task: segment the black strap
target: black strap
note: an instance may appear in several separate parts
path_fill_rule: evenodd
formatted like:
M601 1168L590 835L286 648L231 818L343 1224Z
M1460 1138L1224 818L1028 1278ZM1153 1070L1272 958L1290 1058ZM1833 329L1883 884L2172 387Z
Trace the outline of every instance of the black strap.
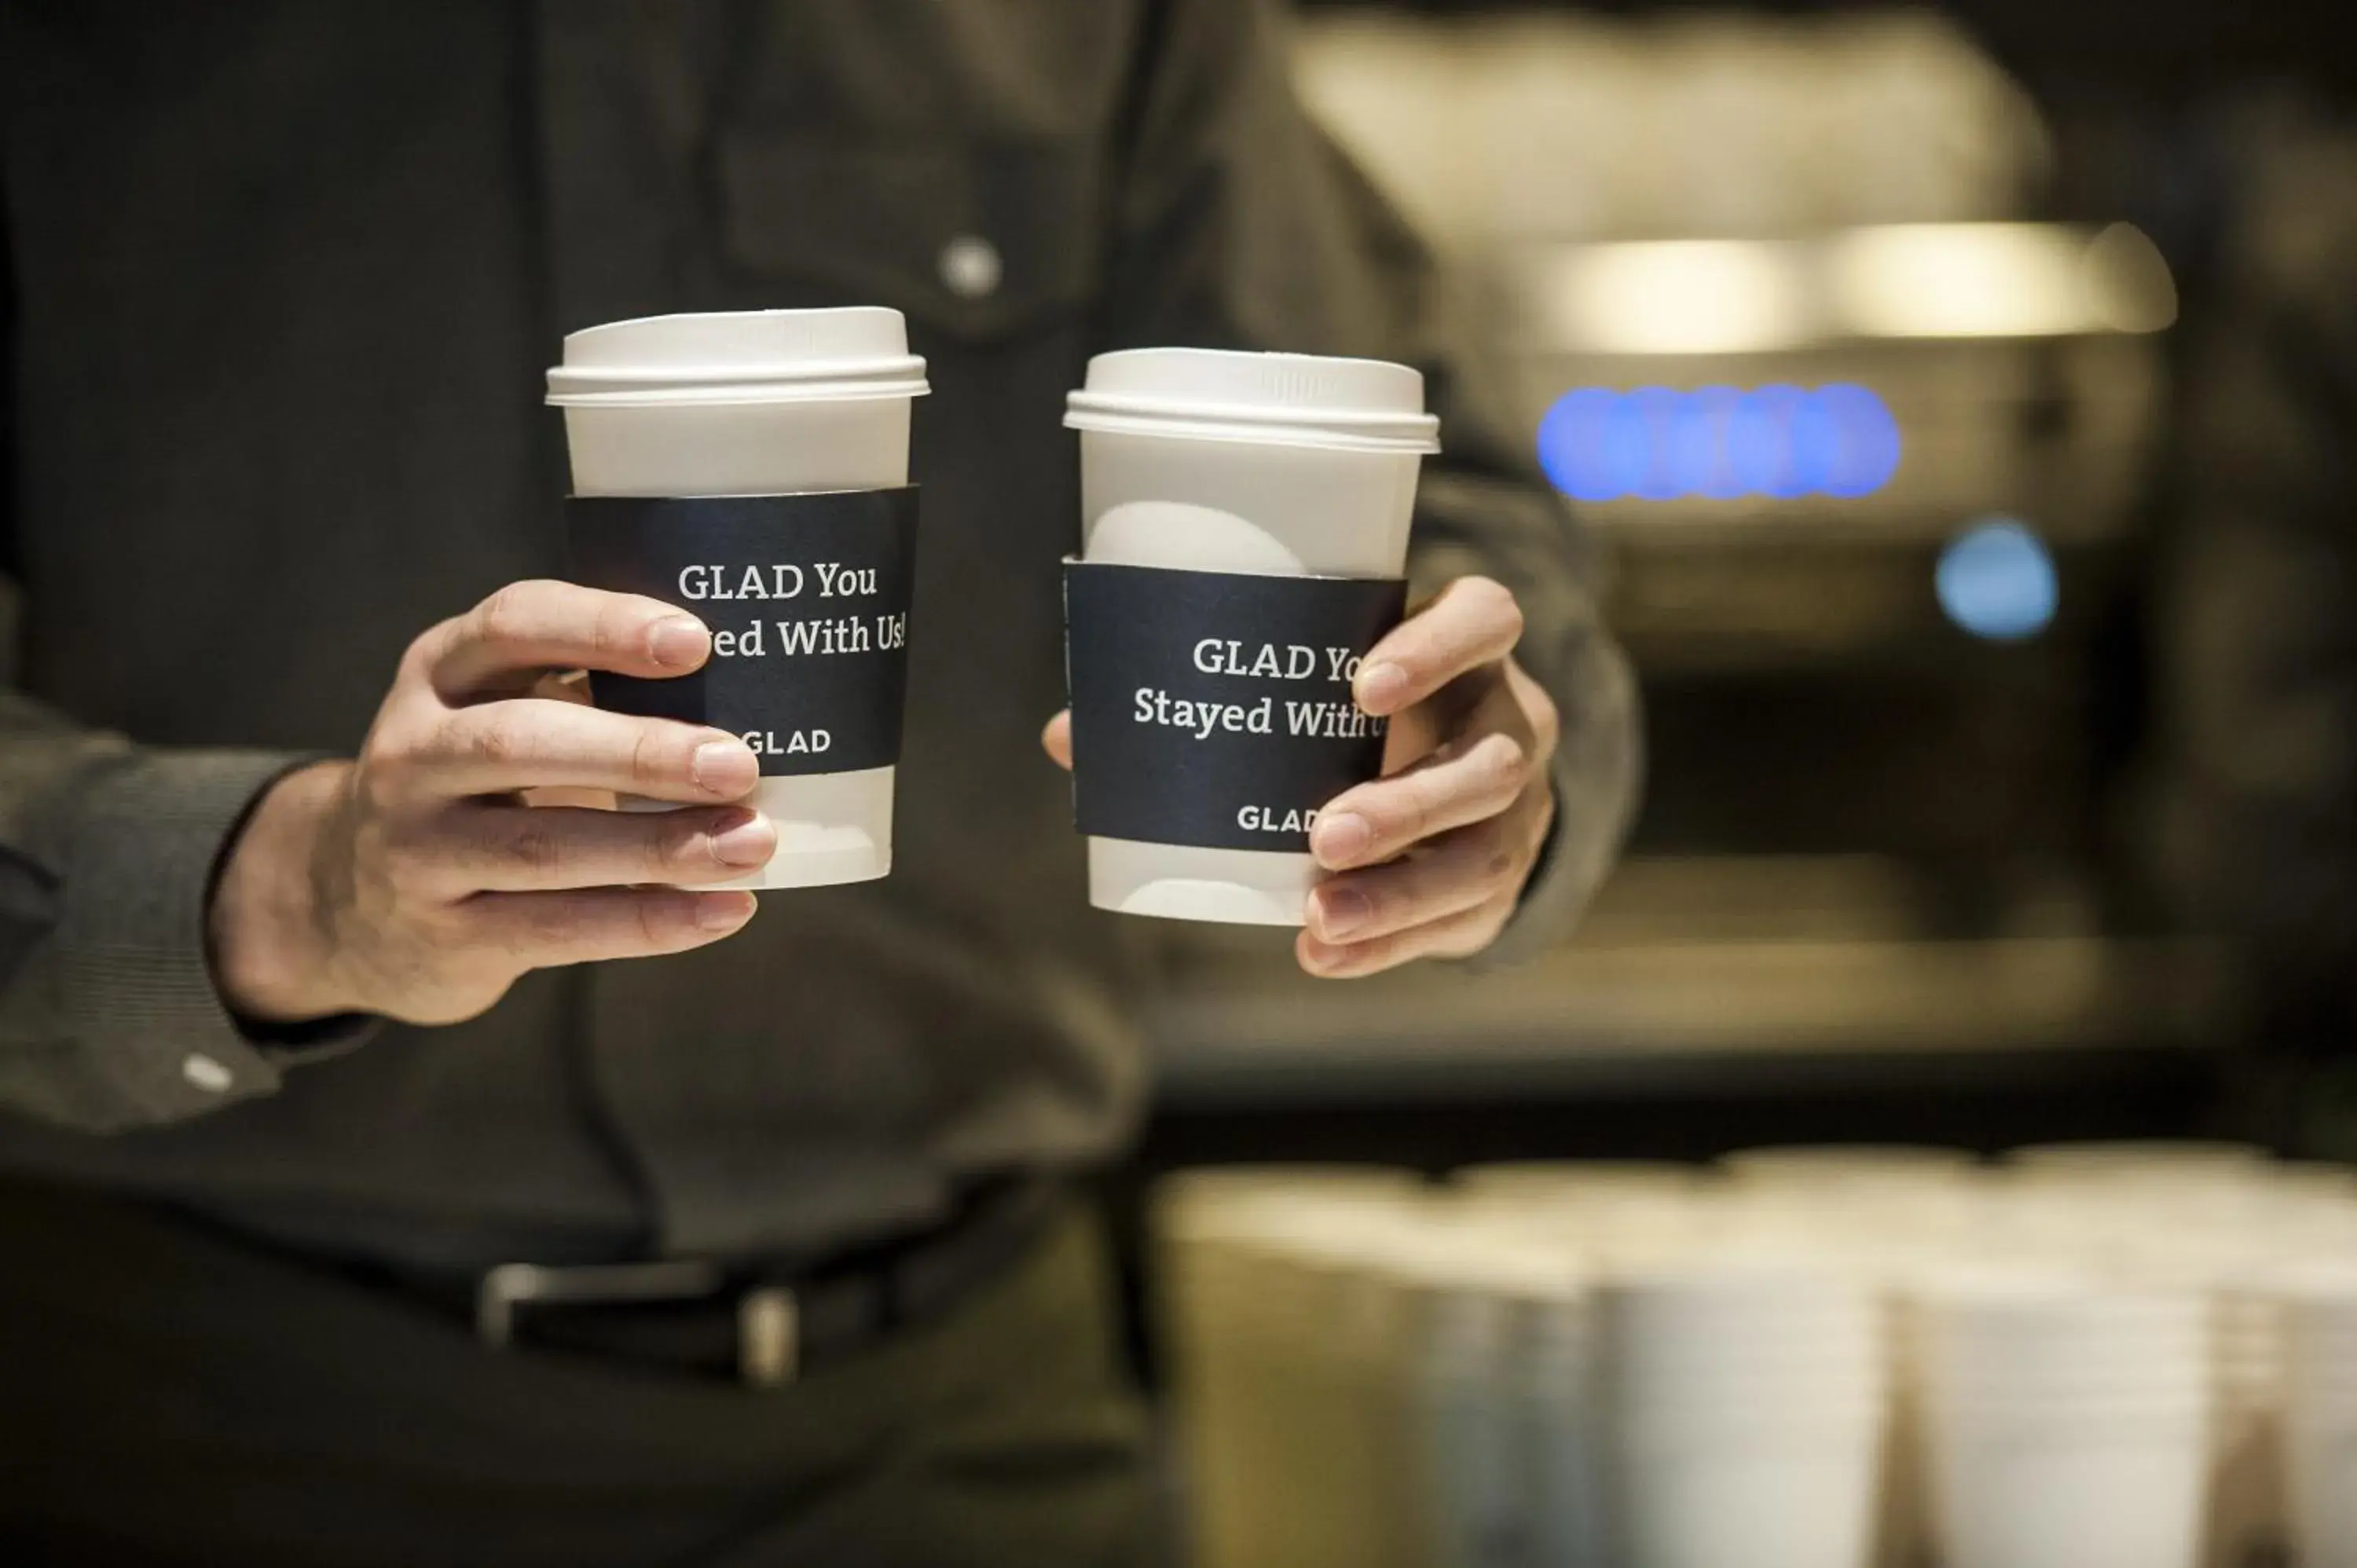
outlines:
M836 1255L822 1262L759 1261L730 1266L727 1286L716 1294L652 1302L538 1303L518 1309L512 1344L650 1365L689 1374L734 1380L740 1375L739 1305L747 1293L768 1286L790 1289L795 1297L798 1367L803 1372L856 1353L909 1327L943 1316L1014 1265L1063 1210L1068 1193L1060 1181L1029 1176L983 1183L967 1193L950 1219L925 1232ZM474 1324L479 1277L399 1278L394 1287L455 1319Z

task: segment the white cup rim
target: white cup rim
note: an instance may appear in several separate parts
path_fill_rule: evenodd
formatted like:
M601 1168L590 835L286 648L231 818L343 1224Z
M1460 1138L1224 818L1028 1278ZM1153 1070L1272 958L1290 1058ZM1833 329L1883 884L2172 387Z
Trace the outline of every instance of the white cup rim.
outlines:
M921 376L912 380L807 381L772 380L714 385L647 385L596 391L560 392L553 389L544 401L552 407L628 408L721 405L777 405L820 402L840 403L906 400L930 394L930 385Z
M605 388L699 386L759 381L907 381L923 378L927 361L920 356L909 354L796 360L786 360L690 365L554 365L546 371L549 383L554 390L597 390Z
M1067 396L1066 426L1084 432L1424 454L1438 451L1438 418L1424 407L1424 377L1410 366L1359 358L1168 346L1121 350L1092 357L1081 386Z
M1344 451L1430 455L1439 452L1437 415L1344 409L1256 408L1177 402L1128 395L1076 391L1069 394L1064 426L1083 433L1243 443Z

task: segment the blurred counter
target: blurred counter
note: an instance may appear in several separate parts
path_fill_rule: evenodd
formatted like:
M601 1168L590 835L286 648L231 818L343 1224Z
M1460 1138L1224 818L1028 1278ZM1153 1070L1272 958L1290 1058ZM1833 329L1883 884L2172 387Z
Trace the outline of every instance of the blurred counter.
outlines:
M1715 1092L1782 1077L1900 1075L1920 1083L1927 1066L2041 1053L2189 1054L2218 1042L2231 998L2223 956L2200 940L2096 935L2066 890L2020 893L2002 918L1968 936L1942 931L1956 916L1898 866L1871 857L1663 857L1631 861L1608 888L1577 941L1524 967L1491 972L1430 964L1344 985L1310 980L1293 970L1289 950L1267 933L1189 933L1153 1019L1160 1096L1172 1108L1318 1100L1470 1098L1675 1087L1704 1078Z

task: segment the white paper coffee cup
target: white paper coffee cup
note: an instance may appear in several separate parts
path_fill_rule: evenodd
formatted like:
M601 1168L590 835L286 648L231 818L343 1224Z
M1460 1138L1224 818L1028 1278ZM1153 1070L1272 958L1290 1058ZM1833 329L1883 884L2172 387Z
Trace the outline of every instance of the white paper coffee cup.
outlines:
M1090 360L1084 388L1071 395L1065 424L1081 432L1084 561L1097 563L1285 576L1395 577L1403 574L1421 456L1437 450L1437 420L1424 411L1422 376L1408 367L1371 360L1182 349L1147 349L1101 355ZM1089 838L1091 904L1103 908L1172 918L1288 926L1304 924L1307 896L1322 876L1309 854L1154 843L1095 836Z
M548 402L564 412L575 496L683 498L781 495L898 489L907 484L910 400L928 392L923 360L909 353L904 319L896 309L863 306L656 317L606 324L565 338L564 364L550 370ZM720 886L760 889L814 886L876 879L890 872L895 768L886 767L837 774L763 777L750 802L776 825L779 848L762 870ZM657 802L625 800L625 809L671 809Z
M2208 1303L2197 1291L2105 1282L2093 1276L1975 1271L1926 1283L1918 1288L1924 1370L1922 1425L1942 1560L1959 1568L2192 1568L2199 1559L2214 1402Z

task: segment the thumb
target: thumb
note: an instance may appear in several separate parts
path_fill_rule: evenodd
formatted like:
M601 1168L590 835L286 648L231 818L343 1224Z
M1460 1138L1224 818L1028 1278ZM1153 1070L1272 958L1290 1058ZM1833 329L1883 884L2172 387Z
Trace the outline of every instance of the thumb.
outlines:
M1041 734L1041 743L1048 755L1060 766L1068 770L1072 767L1071 716L1069 709L1059 713L1048 722Z

